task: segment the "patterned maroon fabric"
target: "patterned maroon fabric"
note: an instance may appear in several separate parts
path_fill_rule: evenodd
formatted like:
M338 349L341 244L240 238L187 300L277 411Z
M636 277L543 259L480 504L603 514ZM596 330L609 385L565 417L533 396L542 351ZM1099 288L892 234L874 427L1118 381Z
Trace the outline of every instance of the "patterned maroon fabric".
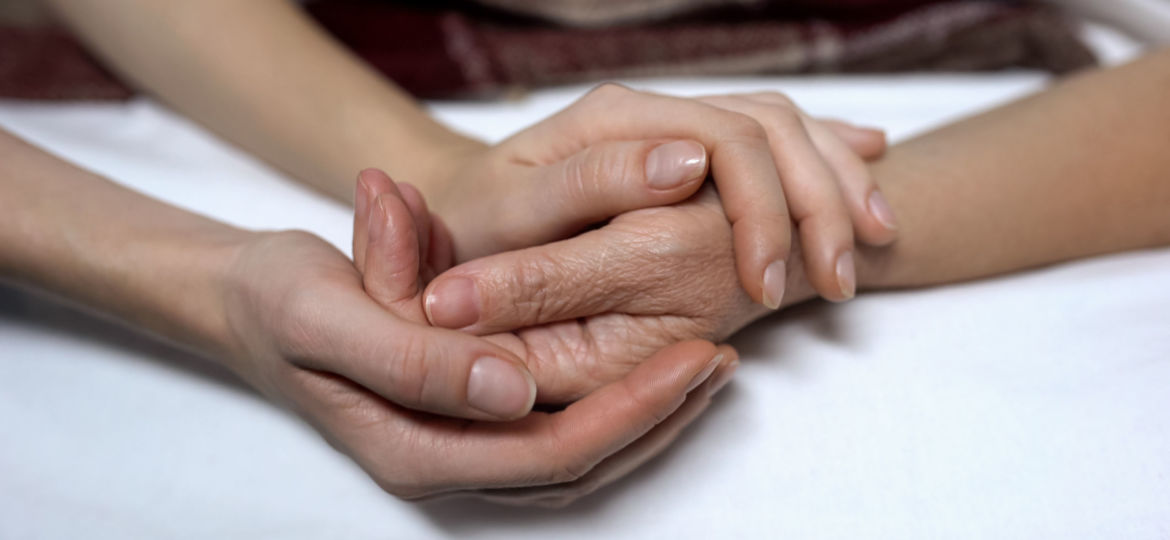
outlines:
M560 24L483 8L419 7L366 0L333 0L310 3L307 9L322 25L376 68L420 98L486 96L513 89L622 77L808 73L813 72L879 72L917 70L973 71L1020 67L1062 73L1091 65L1096 61L1066 20L1051 8L994 0L760 0L747 7L716 6L730 0L679 0L705 6L665 21L595 27L565 26L562 21L574 13L548 14ZM88 56L66 33L52 29L0 28L0 97L35 99L121 99L133 93ZM526 0L477 0L487 4L548 5ZM601 20L577 10L578 20Z
M416 95L432 97L489 93L493 91L624 77L928 70L968 71L1023 67L1062 73L1094 64L1094 58L1062 16L1051 9L996 1L926 2L919 0L820 0L821 11L832 5L841 16L833 19L789 19L793 11L807 11L813 0L789 0L770 7L709 12L668 23L604 28L579 28L501 20L481 13L475 19L454 11L414 11L383 3L352 0L311 3L310 10L333 34Z

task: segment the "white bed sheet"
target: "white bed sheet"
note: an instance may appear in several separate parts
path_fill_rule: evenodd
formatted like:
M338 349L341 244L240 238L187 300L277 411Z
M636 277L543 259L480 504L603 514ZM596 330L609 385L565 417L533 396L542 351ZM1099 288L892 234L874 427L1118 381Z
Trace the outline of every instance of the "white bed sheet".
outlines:
M705 416L667 453L622 482L564 510L514 509L467 501L408 504L386 495L300 421L262 400L217 368L117 327L25 293L0 288L0 538L434 538L454 536L493 538L1170 538L1170 249L1088 260L991 280L919 291L867 294L845 305L810 304L757 324L733 339L744 355L742 370ZM173 203L248 227L308 229L348 249L349 210L306 190L147 100L124 105L38 105L0 102L0 125L68 158ZM1042 87L1040 75L1017 74L966 76L665 81L634 84L683 94L768 88L786 91L810 111L888 127L896 139ZM582 87L542 92L516 103L435 105L435 114L469 132L495 140L569 102Z

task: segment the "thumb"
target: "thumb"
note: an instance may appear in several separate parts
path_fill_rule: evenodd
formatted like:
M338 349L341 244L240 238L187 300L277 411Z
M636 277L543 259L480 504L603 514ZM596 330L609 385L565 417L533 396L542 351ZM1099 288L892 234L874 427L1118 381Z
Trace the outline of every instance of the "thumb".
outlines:
M509 420L521 417L530 411L536 395L535 380L521 361L509 352L480 338L457 332L403 321L376 305L360 290L346 290L305 306L294 325L300 338L295 350L285 351L299 367L339 375L398 405L411 409L464 418L491 420Z
M586 227L632 210L672 204L685 200L698 190L707 174L708 156L705 147L694 140L605 142L591 145L560 161L531 169L528 178L507 207L513 209L506 214L514 217L505 225L503 249L514 249L532 246L566 238Z

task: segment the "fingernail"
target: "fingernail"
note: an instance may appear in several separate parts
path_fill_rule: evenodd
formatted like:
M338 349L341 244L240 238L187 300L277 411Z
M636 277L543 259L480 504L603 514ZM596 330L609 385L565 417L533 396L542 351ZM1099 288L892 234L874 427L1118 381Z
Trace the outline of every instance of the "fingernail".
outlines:
M854 260L853 255L851 251L847 251L839 256L836 265L836 272L839 285L842 294L846 299L850 299L855 295L856 283L856 278Z
M707 154L704 147L694 141L675 141L658 146L649 153L646 159L645 169L647 182L652 189L666 190L673 189L698 178L706 169Z
M720 353L711 359L708 364L689 384L684 392L689 393L709 378L713 372L722 360L724 354Z
M708 395L713 395L717 393L730 382L739 364L739 360L735 360L730 365L723 369L709 387L708 391Z
M786 263L782 260L777 260L767 266L764 273L763 286L763 304L770 309L774 310L779 308L781 302L785 291L786 283Z
M466 277L453 277L441 280L427 296L424 303L424 308L431 323L436 326L455 329L466 327L478 321L480 315L478 291L474 282Z
M869 212L886 228L892 231L897 229L897 223L892 209L883 195L878 190L874 190L869 197L867 203Z
M480 411L499 418L508 419L519 417L530 409L535 398L536 390L534 379L511 363L499 358L487 356L477 359L471 369L467 387L467 399L470 406Z

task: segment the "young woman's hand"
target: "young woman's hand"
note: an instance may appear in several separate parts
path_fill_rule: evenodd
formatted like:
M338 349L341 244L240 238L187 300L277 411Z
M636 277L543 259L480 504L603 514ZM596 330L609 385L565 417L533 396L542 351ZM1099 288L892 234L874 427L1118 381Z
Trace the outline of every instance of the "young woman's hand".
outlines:
M897 234L893 215L861 160L879 157L886 147L882 133L837 122L812 120L780 93L767 93L691 98L668 97L609 84L600 86L564 110L493 147L461 145L428 193L432 204L452 229L457 261L558 240L627 211L677 203L694 194L709 175L713 178L732 228L739 281L752 299L774 309L782 302L793 224L800 231L808 277L817 292L829 300L844 300L853 296L856 282L853 264L854 238L871 245L889 244Z
M505 502L562 504L611 480L648 458L671 439L707 405L716 375L725 378L735 351L697 340L661 351L623 379L600 388L558 413L532 412L513 422L456 419L424 413L415 408L496 420L467 405L476 389L467 382L470 360L488 354L521 373L523 369L510 354L475 337L409 322L379 307L363 292L361 278L347 258L323 241L305 233L277 233L245 249L237 270L240 283L228 303L233 327L244 347L231 365L267 396L304 416L336 449L352 457L386 492L408 499L464 492ZM513 392L507 377L495 375L486 379L486 394ZM522 404L508 415L527 406L527 378L518 378L520 389L507 402ZM417 276L401 276L387 287L400 292L417 281ZM393 218L376 210L377 219L402 220L401 206ZM375 244L404 240L377 238Z
M265 233L241 248L228 275L224 302L236 344L231 366L267 396L301 414L337 448L352 457L386 490L405 499L463 492L505 502L561 505L621 476L662 449L709 404L709 395L728 379L737 359L733 348L692 340L659 351L626 377L603 386L557 413L527 412L533 399L531 381L519 360L504 349L475 336L426 326L422 305L420 247L436 245L420 239L425 223L418 224L408 204L385 175L367 170L359 187L359 220L372 232L356 241L367 245L358 264L383 279L366 283L351 261L324 241L306 233ZM431 415L423 410L478 419L468 420ZM369 185L380 195L366 198ZM488 421L523 416L514 422Z

